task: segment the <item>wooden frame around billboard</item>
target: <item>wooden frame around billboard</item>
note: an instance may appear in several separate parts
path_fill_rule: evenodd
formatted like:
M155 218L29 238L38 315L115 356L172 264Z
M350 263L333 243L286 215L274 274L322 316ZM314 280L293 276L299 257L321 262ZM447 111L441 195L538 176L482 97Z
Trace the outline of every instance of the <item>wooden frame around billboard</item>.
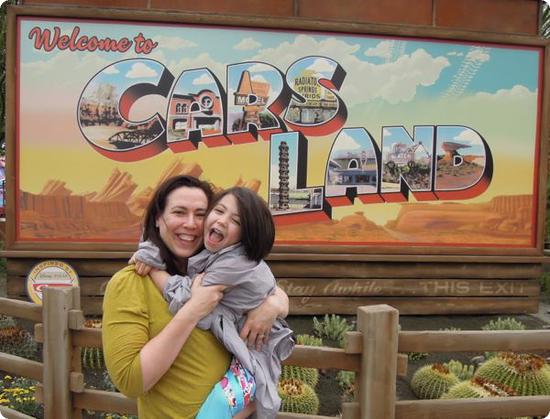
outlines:
M430 28L212 15L26 6L9 8L7 72L7 252L16 255L73 251L105 258L108 252L132 250L139 235L139 223L148 192L165 176L184 172L200 175L222 188L241 183L258 191L268 202L274 214L278 232L274 255L327 259L346 255L365 260L472 260L486 256L502 262L539 261L543 253L547 162L549 88L544 79L548 66L548 42L532 37L451 31Z

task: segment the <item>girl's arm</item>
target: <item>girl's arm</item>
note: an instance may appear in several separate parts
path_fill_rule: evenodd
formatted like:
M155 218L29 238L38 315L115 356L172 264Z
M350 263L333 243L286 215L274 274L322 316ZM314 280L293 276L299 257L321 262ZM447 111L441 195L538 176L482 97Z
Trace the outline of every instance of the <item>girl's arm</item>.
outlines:
M170 277L170 275L165 271L157 270L153 268L149 267L150 271L149 275L157 287L162 293ZM136 264L136 272L140 273L139 272ZM144 265L147 266L149 265Z
M289 307L289 299L285 292L280 288L276 287L275 292L267 298L260 306L248 312L246 321L241 331L240 336L247 344L250 348L255 346L259 352L263 344L267 340L273 324L277 318L284 318L288 315Z
M152 269L165 270L166 266L161 257L159 248L151 241L148 240L139 242L137 251L132 256L129 261L129 264L133 264L135 270L139 275L144 276L148 275Z

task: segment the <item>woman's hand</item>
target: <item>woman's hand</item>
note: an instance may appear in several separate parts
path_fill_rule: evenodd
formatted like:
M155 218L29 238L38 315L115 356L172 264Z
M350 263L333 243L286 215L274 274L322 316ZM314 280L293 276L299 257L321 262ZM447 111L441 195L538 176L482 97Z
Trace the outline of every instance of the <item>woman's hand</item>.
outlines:
M277 287L275 293L270 296L258 307L248 312L246 321L241 331L240 336L247 344L250 347L255 347L259 352L266 341L267 342L273 324L278 317L285 317L288 313L288 297L281 289Z
M194 277L191 292L191 297L183 307L192 306L188 308L189 312L196 316L198 320L207 315L216 307L223 297L223 292L227 287L223 285L202 286L202 280L205 274L201 273ZM180 308L179 314L182 310Z

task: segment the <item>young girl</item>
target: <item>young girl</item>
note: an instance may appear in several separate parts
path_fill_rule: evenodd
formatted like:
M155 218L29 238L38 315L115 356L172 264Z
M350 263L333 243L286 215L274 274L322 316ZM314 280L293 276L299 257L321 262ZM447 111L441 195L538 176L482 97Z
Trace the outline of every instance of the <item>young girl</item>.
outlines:
M162 291L171 311L174 315L191 296L191 285L195 276L203 272L202 285L227 285L224 296L215 310L197 324L201 329L210 329L234 356L231 366L222 379L214 388L197 415L197 419L218 418L231 418L256 398L257 417L269 419L275 418L280 405L280 399L277 393L277 383L281 369L280 363L290 355L294 346L292 332L282 320L276 322L260 351L248 349L238 334L244 322L244 314L262 303L275 289L275 279L263 258L270 252L274 241L275 231L271 214L265 202L254 192L246 188L235 187L225 191L217 197L204 222L204 250L188 260L187 276L170 276L166 273L154 272L150 276ZM157 247L150 242L142 242L133 259L158 269L165 270ZM193 239L183 234L175 234L174 240L184 241ZM163 218L159 217L157 227L162 228Z

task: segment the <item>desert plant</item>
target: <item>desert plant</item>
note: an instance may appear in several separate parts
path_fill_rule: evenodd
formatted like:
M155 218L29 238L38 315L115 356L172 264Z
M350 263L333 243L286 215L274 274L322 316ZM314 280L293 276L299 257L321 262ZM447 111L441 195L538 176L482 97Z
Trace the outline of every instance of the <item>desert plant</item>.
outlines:
M504 318L498 317L497 321L493 320L486 324L487 325L482 326L482 330L488 331L511 330L525 330L525 325L519 321L513 318L509 317ZM489 359L495 356L497 352L484 352L485 359Z
M347 401L351 401L352 400L355 389L356 373L351 371L340 370L336 376L336 380L343 392L344 399Z
M514 390L499 383L494 383L489 380L478 377L475 377L469 380L463 381L452 386L441 398L444 399L479 398L492 397L504 397L517 395Z
M409 352L407 355L409 360L414 361L416 361L424 359L429 356L429 353L423 352Z
M92 369L90 370L96 369L101 370L105 369L105 365L104 354L102 348L92 347L82 347L81 350L81 358L82 366L86 369Z
M550 272L546 272L540 277L539 281L540 279L541 294L547 298L550 296ZM547 247L550 242L550 218L548 219L547 220ZM550 184L550 179L549 181L549 186Z
M439 363L434 364L430 364L422 367L415 372L411 380L411 389L416 396L421 399L437 399L449 390L449 388L459 382L458 378L451 372L448 367Z
M299 413L312 415L316 415L318 413L319 405L319 400L315 392L311 387L299 380L295 379L291 379L289 380L281 380L278 384L278 393L282 400L280 411L284 412Z
M524 330L526 329L525 325L521 322L511 317L501 318L499 316L497 320L492 320L480 329L487 331L508 330Z
M296 379L301 380L313 388L317 385L319 378L319 371L316 369L290 365L284 365L282 369L280 380ZM313 336L305 334L306 335L296 335L296 344L310 346L322 346L322 340Z
M475 377L480 378L512 388L519 396L523 396L546 395L550 394L550 368L541 356L530 354L519 354L507 352L501 352L481 365L475 373Z
M348 323L346 319L334 314L330 315L326 314L322 320L318 320L315 316L313 319L314 334L323 340L323 343L328 346L332 346L336 345L339 347L343 347L345 333L352 330L352 328Z
M323 342L322 339L312 335L306 334L299 334L301 335L296 335L296 342L298 345L313 346L318 347L323 346Z
M12 317L0 314L0 329L4 329L10 327L14 327L16 326L16 322L15 321Z
M37 344L30 333L18 326L13 326L0 329L0 352L3 352L22 357L34 360L37 355Z
M0 405L16 410L27 415L35 416L41 416L42 409L35 397L36 383L32 380L27 378L19 377L14 378L6 374L3 379L0 380Z
M475 366L473 365L463 364L459 361L455 360L451 360L443 364L460 380L468 380L472 378L474 374L475 370Z

